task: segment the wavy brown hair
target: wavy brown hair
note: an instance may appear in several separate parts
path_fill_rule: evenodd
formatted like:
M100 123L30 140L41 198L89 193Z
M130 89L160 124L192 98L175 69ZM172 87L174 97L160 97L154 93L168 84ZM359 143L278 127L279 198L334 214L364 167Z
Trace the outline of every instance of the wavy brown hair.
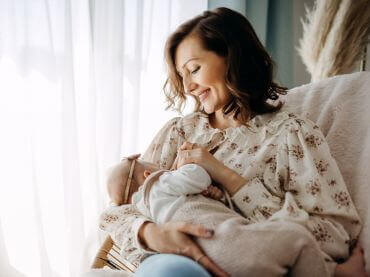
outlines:
M175 57L176 50L179 44L189 35L195 35L199 37L205 50L216 52L218 56L226 58L226 74L225 83L232 96L230 101L223 109L223 114L233 113L235 120L240 113L244 122L255 115L272 112L279 110L282 105L281 101L274 105L270 101L278 100L279 96L286 94L287 88L279 85L273 81L274 64L271 58L258 38L250 22L241 14L227 8L218 8L211 11L207 11L186 22L181 25L168 37L165 48L165 58L167 66L168 77L163 88L167 101L167 109L171 108L176 110L181 113L186 102L186 98L182 78L176 70ZM200 111L201 103L196 97L192 96L196 102L195 111Z

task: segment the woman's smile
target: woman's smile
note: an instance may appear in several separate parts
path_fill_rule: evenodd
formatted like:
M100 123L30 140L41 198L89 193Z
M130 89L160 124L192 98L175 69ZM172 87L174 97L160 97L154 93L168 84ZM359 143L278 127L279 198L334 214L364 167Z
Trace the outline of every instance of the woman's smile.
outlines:
M203 103L208 96L210 91L210 89L208 89L204 91L199 95L199 100Z

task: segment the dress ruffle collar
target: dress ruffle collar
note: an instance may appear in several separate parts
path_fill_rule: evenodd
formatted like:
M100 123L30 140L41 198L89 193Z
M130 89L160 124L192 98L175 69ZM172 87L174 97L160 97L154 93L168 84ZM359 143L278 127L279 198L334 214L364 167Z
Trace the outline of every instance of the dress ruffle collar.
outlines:
M213 128L210 123L209 119L209 115L203 112L197 112L184 116L178 123L178 128L185 134L185 139L192 140L196 139L199 143L206 143L216 134L220 133L228 137L233 138L241 133L246 136L259 133L266 133L275 134L283 122L290 118L290 115L285 111L279 111L273 113L258 115L248 121L246 125L241 125L237 127L230 127L223 129Z

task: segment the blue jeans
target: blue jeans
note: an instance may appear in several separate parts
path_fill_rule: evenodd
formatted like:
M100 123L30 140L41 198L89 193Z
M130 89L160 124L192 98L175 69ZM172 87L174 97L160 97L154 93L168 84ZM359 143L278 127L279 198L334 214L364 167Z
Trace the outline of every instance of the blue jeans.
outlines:
M140 265L135 274L136 277L174 277L172 276L181 277L211 277L207 270L200 265L196 262L189 258L183 256L172 254L155 254L145 259Z

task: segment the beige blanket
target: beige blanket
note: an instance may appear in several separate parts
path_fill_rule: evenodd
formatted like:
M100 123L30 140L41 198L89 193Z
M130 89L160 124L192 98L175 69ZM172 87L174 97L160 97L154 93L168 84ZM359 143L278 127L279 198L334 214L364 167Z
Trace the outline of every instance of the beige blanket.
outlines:
M367 272L370 272L370 214L368 211L370 199L370 72L362 72L332 77L319 82L305 85L292 89L286 99L287 105L283 108L305 116L318 124L325 135L331 149L332 154L336 160L356 206L364 224L364 228L360 237L360 243L364 248L367 267Z
M289 270L290 276L300 277L319 276L323 277L332 275L334 263L325 263L325 256L309 231L299 224L286 221L268 221L252 224L246 219L230 209L220 202L199 195L187 196L186 202L173 214L173 219L203 225L214 230L215 234L212 239L204 239L198 238L197 242L212 260L232 276L285 276Z

